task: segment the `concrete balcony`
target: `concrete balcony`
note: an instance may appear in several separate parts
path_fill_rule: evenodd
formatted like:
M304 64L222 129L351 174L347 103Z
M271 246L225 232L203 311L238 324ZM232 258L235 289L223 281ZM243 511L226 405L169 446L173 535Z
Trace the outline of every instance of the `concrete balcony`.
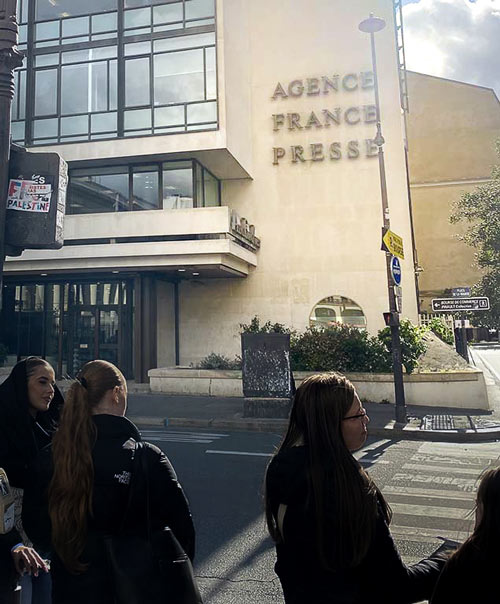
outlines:
M59 250L25 250L19 258L7 258L5 265L5 275L28 275L101 272L151 271L202 278L243 277L257 264L257 246L252 238L232 220L230 207L221 207L166 210L152 210L132 212L74 215L65 216L64 228L65 246Z

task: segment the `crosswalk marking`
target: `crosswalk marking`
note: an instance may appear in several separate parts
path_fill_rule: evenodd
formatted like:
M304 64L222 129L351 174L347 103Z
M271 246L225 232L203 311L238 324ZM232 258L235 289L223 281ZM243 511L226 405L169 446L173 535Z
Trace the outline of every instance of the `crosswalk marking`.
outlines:
M267 457L271 457L274 453L251 452L236 451L224 450L206 450L205 453L210 454L234 455L241 456L252 456Z
M383 488L384 495L393 496L410 496L416 498L423 498L442 499L447 501L458 500L473 502L475 501L475 493L452 490L425 488L426 489L421 488L397 486L389 486Z
M419 527L406 526L394 524L390 524L390 529L391 533L395 539L404 540L420 543L428 543L436 547L436 542L440 537L451 538L460 541L464 541L470 534L469 530L450 530L450 528L442 528L434 529ZM471 531L472 529L472 522L471 524Z
M446 466L426 464L427 465L407 463L401 467L405 470L431 471L438 472L442 472L449 473L452 468L454 473L470 475L479 476L483 470L483 468L464 468L460 467L450 468L450 466Z
M402 515L422 516L428 518L435 518L456 519L463 520L470 511L462 508L439 506L430 506L395 502L391 502L390 505L394 513Z
M213 433L192 432L164 431L145 430L140 432L144 440L148 440L154 442L168 442L185 443L208 444L228 436L227 434Z

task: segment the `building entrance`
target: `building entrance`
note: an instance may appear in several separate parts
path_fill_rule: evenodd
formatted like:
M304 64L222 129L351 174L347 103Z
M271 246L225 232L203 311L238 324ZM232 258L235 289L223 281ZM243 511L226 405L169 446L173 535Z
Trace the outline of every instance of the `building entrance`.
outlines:
M4 305L0 338L8 347L11 362L30 355L44 356L53 366L59 377L74 377L85 363L96 358L107 360L117 365L128 379L133 378L133 281L102 280L98 282L78 281L51 283L6 283L4 289Z

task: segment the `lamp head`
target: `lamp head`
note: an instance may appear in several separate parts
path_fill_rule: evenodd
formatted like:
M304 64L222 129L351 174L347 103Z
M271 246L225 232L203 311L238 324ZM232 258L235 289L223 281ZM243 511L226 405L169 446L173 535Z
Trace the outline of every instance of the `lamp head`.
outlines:
M386 24L385 20L381 18L373 16L373 13L370 13L370 17L364 20L360 23L358 27L360 31L367 33L376 33L380 31L385 28Z

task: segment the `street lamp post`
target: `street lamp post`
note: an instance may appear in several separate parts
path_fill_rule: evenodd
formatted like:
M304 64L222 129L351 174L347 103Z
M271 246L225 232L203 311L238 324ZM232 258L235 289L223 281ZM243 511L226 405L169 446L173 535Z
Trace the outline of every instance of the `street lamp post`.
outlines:
M3 290L2 279L5 254L5 226L8 184L8 175L10 151L10 139L11 129L10 124L11 106L14 93L14 69L22 65L23 55L17 50L18 34L18 27L16 17L16 0L0 0L0 311L2 307L2 296Z
M376 114L376 126L377 130L374 142L378 148L378 155L384 230L390 230L390 220L388 200L383 146L385 142L382 134L377 66L375 42L375 33L385 28L386 23L383 19L376 17L371 13L369 18L362 21L358 26L361 31L370 34L371 50L374 79ZM399 315L396 304L396 298L391 273L391 254L386 251L386 265L390 318L390 324L395 392L395 418L397 423L403 424L407 421L401 354L401 343L399 331Z

